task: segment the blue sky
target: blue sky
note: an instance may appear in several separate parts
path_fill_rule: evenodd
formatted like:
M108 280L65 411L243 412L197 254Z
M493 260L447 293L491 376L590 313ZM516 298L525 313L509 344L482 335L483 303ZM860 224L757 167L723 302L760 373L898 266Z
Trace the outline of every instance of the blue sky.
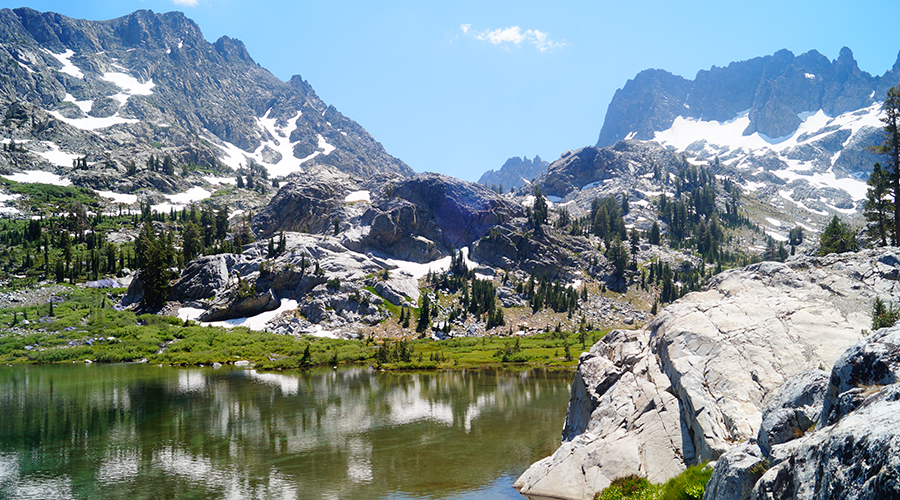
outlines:
M726 2L720 1L519 1L499 2L459 0L453 2L320 0L316 2L260 0L22 0L16 3L0 0L0 7L26 7L87 19L112 19L141 8L161 12L180 10L197 22L209 42L223 35L242 40L255 60L284 81L297 73L309 82L323 100L366 128L393 155L402 159L416 171L432 171L476 181L485 170L499 168L509 156L539 156L551 162L567 150L595 144L613 92L644 68L661 68L692 79L698 70L769 54L785 47L798 55L813 48L833 60L844 45L851 48L862 70L881 75L892 66L900 49L900 31L891 23L897 8L893 1L784 1Z

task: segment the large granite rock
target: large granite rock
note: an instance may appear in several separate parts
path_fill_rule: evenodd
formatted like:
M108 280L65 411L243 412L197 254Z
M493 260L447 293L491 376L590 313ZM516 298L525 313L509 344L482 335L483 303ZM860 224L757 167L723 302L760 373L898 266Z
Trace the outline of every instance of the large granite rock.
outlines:
M274 295L271 289L267 291L254 294L250 296L242 297L235 297L230 294L223 297L218 297L210 306L198 319L205 322L221 321L231 319L254 316L264 312L274 310L279 307L280 302Z
M833 368L825 396L819 425L823 427L839 420L847 413L854 410L857 404L851 404L855 401L861 402L875 388L900 381L900 329L889 328L880 330L866 339L856 344L844 353Z
M570 499L590 498L616 476L636 472L658 482L674 475L688 463L716 459L737 443L757 437L770 395L801 371L832 366L846 349L859 340L870 323L872 302L877 295L886 300L900 292L897 280L900 264L892 248L821 257L799 256L785 264L767 262L725 272L714 278L706 291L689 294L663 310L652 322L637 332L613 335L597 344L580 362L561 446L554 455L535 464L516 483L523 493ZM651 438L645 423L654 418L665 431L665 437ZM678 408L677 420L665 422L671 408ZM804 401L802 397L781 396L775 399ZM634 352L634 356L621 356L618 352Z
M229 278L229 269L241 257L233 254L217 254L219 255L202 256L190 262L170 291L170 297L176 300L187 301L208 298L215 296L217 292L223 289L227 286Z
M368 233L362 236L361 245L401 259L417 262L427 262L449 254L451 250L464 247L487 234L491 227L525 215L523 207L505 199L484 186L437 174L422 174L412 178L390 183L385 187L382 198L374 204L362 217L362 223L368 227Z
M814 426L821 410L829 375L822 370L807 370L796 375L777 390L765 398L765 407L757 441L752 440L732 448L726 452L716 461L713 473L706 488L704 500L748 500L752 493L754 486L768 467L770 460L775 461L777 456L772 454L773 447L801 437Z
M819 426L815 431L773 447L771 458L773 465L756 483L750 497L754 500L795 499L900 499L900 386L897 382L898 368L897 357L900 328L883 329L854 345L843 354L833 368L824 402L825 406ZM855 403L847 406L841 403L849 394Z
M704 500L747 500L752 492L754 485L764 470L763 462L765 457L757 444L749 442L735 447L724 454L716 461L713 474L706 486L706 490L704 494Z
M536 463L513 484L524 494L542 497L573 499L589 499L610 484L613 479L629 475L644 475L654 482L664 481L684 470L684 463L674 457L694 458L694 449L681 422L679 403L672 393L671 385L650 352L648 331L614 331L605 337L580 358L562 437L562 445L553 455Z

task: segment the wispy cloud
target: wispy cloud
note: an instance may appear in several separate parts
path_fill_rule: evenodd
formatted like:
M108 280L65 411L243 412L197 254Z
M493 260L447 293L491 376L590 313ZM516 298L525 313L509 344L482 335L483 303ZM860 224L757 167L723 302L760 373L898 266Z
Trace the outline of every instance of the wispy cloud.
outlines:
M199 5L198 0L172 0L173 3L177 5L192 7L195 7Z
M485 41L495 45L499 45L508 50L512 46L520 46L523 44L529 44L533 45L542 52L545 52L560 48L566 45L566 41L555 41L550 39L548 33L535 29L522 30L519 26L515 26L493 30L476 31L472 29L471 24L462 24L460 28L463 34L480 41Z

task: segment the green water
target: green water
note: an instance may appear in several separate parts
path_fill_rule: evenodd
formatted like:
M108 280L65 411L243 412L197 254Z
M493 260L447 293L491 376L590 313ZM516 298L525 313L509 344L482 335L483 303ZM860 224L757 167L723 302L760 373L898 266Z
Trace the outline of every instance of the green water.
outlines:
M535 371L524 373L500 373L480 371L436 373L378 373L366 368L315 371L299 374L266 374L250 370L95 364L91 365L0 367L0 498L68 499L123 498L131 500L176 498L379 499L459 499L522 498L510 485L530 463L551 453L557 445L569 394L570 374Z

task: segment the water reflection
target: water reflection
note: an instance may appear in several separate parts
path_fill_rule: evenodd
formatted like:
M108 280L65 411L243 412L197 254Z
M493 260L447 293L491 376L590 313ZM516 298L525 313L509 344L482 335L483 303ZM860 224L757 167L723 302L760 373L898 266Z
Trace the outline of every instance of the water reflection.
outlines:
M175 369L140 365L86 366L0 367L0 498L248 498L359 499L386 498L516 498L507 485L533 461L549 454L556 447L568 397L569 376L543 372L504 374L474 372L401 374L374 372L367 368L313 371L301 374L258 373L252 370Z

